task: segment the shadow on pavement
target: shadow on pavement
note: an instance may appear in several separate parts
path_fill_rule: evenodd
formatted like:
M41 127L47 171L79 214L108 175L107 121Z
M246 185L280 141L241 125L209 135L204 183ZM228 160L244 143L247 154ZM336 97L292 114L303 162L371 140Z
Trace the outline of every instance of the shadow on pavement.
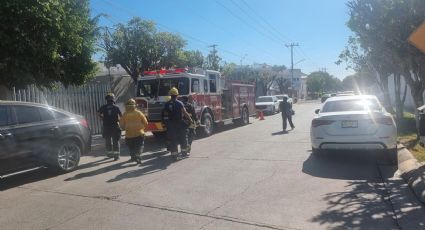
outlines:
M374 152L360 151L334 151L316 155L311 154L303 164L302 172L315 177L344 180L347 180L344 191L340 192L327 193L322 196L324 201L327 203L327 208L311 219L312 222L316 222L322 225L331 225L333 229L398 229L397 223L394 217L388 191L385 187L382 180L386 181L393 176L397 168L392 166L386 166L388 170L384 174L379 170L379 154ZM400 193L391 194L391 199L403 199L403 195Z
M6 178L0 179L0 191L8 190L9 189L27 184L47 179L57 176L57 175L50 170L46 168L42 168L37 170L12 176Z
M91 171L77 174L75 176L65 179L65 181L69 181L90 177L120 169L137 166L137 164L133 162L121 161L117 162L117 163L109 165L108 166ZM149 153L142 155L142 161L143 159L142 165L147 163L145 162L154 162L160 165L164 165L159 161L157 161L157 159L161 159L161 156L167 153L166 151L159 151L157 152ZM97 164L88 163L87 162L88 165L92 164L91 167L97 166L95 165ZM83 169L86 165L82 165ZM151 171L155 169L153 167ZM163 166L159 166L157 167L161 167ZM111 161L106 161L109 162ZM148 172L150 171L145 171Z
M145 175L154 173L167 169L168 166L174 162L171 157L171 155L164 156L160 155L159 156L155 158L151 158L151 159L147 161L143 161L141 165L138 166L138 169L128 171L124 173L118 175L114 178L107 181L108 182L115 182L126 179L138 177Z
M377 168L378 153L363 151L329 151L331 152L326 152L319 155L310 154L307 160L304 161L303 165L302 172L315 177L346 180L381 180ZM395 168L392 174L393 176L396 169Z
M348 183L346 187L348 191L342 192L329 193L324 195L324 199L327 203L328 208L310 220L316 222L322 225L329 225L333 226L332 229L398 229L397 223L393 218L391 209L391 205L389 201L384 199L386 192L382 186L376 183L364 181L353 181Z
M288 134L288 131L278 131L280 132L275 132L271 134L272 136L281 135Z

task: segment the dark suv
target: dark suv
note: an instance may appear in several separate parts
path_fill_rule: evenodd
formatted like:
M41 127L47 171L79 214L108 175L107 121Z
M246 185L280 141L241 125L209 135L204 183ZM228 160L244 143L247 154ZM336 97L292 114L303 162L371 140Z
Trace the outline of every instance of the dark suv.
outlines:
M35 166L45 165L61 172L68 172L74 170L78 165L81 155L89 151L91 146L91 136L87 121L81 116L73 114L45 105L35 103L0 101L0 177L15 172L28 169Z

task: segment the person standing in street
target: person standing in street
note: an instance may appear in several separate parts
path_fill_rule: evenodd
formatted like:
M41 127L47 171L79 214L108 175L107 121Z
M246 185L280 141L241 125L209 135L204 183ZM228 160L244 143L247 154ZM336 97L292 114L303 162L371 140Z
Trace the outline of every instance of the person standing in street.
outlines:
M189 120L192 124L193 121L189 114L186 110L183 103L176 98L179 94L178 89L174 87L170 89L169 94L171 96L171 100L166 103L165 104L163 112L164 120L167 130L167 137L170 142L169 148L171 155L175 160L179 160L183 157L187 156L187 144L187 129L186 125L183 120L183 116ZM181 152L182 153L178 154L178 146L180 143Z
M131 157L129 161L133 162L141 163L141 156L143 151L144 145L144 139L145 133L144 131L148 124L148 122L144 114L136 108L136 103L134 99L129 99L126 104L126 110L121 119L120 122L121 127L125 130L125 138L129 151Z
M115 158L113 159L118 160L120 155L120 145L119 141L121 137L121 130L119 126L119 120L122 115L119 107L115 105L115 97L113 93L109 93L104 97L107 102L105 105L101 106L97 112L98 116L102 118L103 124L103 128L102 135L105 139L106 151L106 156L110 158Z
M198 120L194 106L188 101L190 99L186 96L182 96L182 101L186 110L190 115L192 119L192 121L191 123L188 119L184 119L185 122L188 130L187 131L188 147L187 154L189 155L191 151L191 147L193 140L196 135L196 125L198 122Z
M292 121L293 110L292 109L292 104L288 102L288 98L285 96L284 96L282 101L279 106L280 106L280 109L282 117L283 127L283 131L286 132L287 127L287 123L288 121L290 126L292 131L295 127Z

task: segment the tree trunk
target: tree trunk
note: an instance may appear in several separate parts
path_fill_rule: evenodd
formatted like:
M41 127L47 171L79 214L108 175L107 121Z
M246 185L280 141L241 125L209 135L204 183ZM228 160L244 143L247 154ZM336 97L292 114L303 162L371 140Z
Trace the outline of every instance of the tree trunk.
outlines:
M397 74L394 74L394 80L395 96L395 100L396 116L397 122L399 125L403 118L403 105L401 101L401 84L400 77L401 77L399 73L395 73Z
M393 109L390 97L389 89L388 84L388 77L387 75L379 74L380 76L380 86L383 93L384 101L384 106L388 112L393 113L394 113L394 109Z

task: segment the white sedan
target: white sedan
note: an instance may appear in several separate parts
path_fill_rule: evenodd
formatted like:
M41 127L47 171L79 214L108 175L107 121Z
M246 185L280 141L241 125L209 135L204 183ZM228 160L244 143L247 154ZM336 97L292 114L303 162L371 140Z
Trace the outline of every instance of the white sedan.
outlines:
M272 115L279 111L279 104L278 100L276 96L262 96L258 97L255 103L256 110L258 111L262 111L268 114Z
M385 150L389 159L394 160L394 154L396 157L397 147L397 128L392 116L382 107L376 96L368 95L334 97L327 99L321 110L316 110L316 116L312 121L310 134L313 154L318 153L322 150Z

